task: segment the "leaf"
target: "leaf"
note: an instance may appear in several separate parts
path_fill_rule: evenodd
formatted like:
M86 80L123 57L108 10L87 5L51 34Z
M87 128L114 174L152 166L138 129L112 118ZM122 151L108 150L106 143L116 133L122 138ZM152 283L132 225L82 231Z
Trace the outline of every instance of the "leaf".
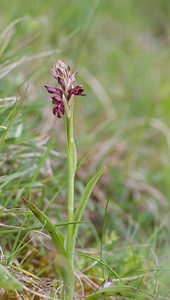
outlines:
M68 259L66 251L63 244L64 237L61 238L61 234L58 234L54 225L53 224L46 215L42 212L34 205L23 197L24 202L25 204L33 213L41 223L51 236L52 240L57 252L57 255L56 262L59 268L59 270L61 274L66 285L71 286L73 282L74 278L74 274L69 259Z
M145 293L138 289L134 287L125 285L120 285L116 286L112 286L105 288L103 288L90 295L85 298L87 300L102 299L106 298L110 296L116 296L121 297L119 296L126 297L133 297L133 299L154 299L154 297Z
M80 201L79 205L75 213L75 221L80 221L85 208L88 200L93 189L95 185L101 176L105 168L103 168L95 174L88 183L85 188L81 198Z
M1 176L0 179L0 184L2 183L2 185L0 185L0 192L8 183L9 183L13 180L15 179L24 177L24 175L29 174L34 168L34 166L30 166L32 167L26 169L23 171L14 173L9 175Z
M101 260L90 255L88 255L84 253L82 253L76 252L76 255L78 255L86 257L97 262L103 266L105 266L114 276L120 280L121 283L122 280L117 272L113 269L107 264Z
M38 230L43 228L43 226L39 226L27 227L26 228L24 227L18 226L18 228L14 229L0 230L0 234L7 234L11 233L24 232L34 230ZM79 222L68 222L56 224L54 226L58 227L61 226L66 226L70 224L76 224L85 223L81 221ZM60 237L63 242L63 237L60 233L59 235ZM20 212L22 212L21 210ZM24 212L25 214L25 211Z
M11 23L10 23L8 27L6 28L5 29L0 35L0 39L5 37L6 33L7 35L9 31L11 31L12 28L17 24L25 20L29 19L29 17L27 16L23 17L22 17L15 20Z
M78 205L77 209L75 213L75 217L74 220L78 222L81 220L84 210L86 206L91 193L95 185L101 176L105 168L103 168L95 174L88 183L85 188L80 200L79 207ZM75 224L73 240L75 244L75 242L79 225L78 223L76 226Z
M9 130L12 124L14 118L16 114L17 108L18 98L17 96L16 100L12 115L12 117L6 130L2 136L0 140L0 145L2 143L8 133Z
M0 288L3 288L7 290L18 290L22 289L22 283L20 282L12 275L10 273L6 267L0 264Z

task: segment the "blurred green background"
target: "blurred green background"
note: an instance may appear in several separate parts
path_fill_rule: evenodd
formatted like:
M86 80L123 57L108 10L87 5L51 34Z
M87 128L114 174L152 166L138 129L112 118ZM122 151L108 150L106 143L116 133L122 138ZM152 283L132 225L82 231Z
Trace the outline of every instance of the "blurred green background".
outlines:
M107 199L110 199L104 238L105 260L114 266L121 276L139 275L139 270L160 267L159 272L150 274L150 279L144 280L144 287L156 295L168 296L167 286L168 274L164 269L170 259L168 252L169 242L168 227L170 191L169 187L170 171L169 157L170 143L170 87L169 83L170 57L169 49L170 33L170 0L102 0L62 0L10 1L0 0L0 98L16 96L18 90L22 96L27 87L26 93L19 112L14 121L5 140L1 145L1 177L1 205L6 209L24 206L19 198L22 193L27 193L32 177L51 138L58 133L55 145L41 169L32 189L32 199L40 208L45 206L66 178L65 153L66 155L63 121L55 118L51 112L50 98L41 85L46 84L55 84L49 69L60 59L71 65L73 70L78 71L77 82L83 83L87 97L76 98L75 131L79 162L89 151L89 156L78 171L76 189L77 201L85 183L101 166L106 165L106 171L93 193L84 218L88 223L81 226L80 239L78 247L99 249L103 218ZM55 222L62 221L66 219L65 202L65 190L47 212ZM14 103L9 101L9 105L1 100L1 125L5 126ZM33 220L22 215L18 220L8 215L2 220L7 224L17 225L23 222L29 223ZM3 243L4 249L11 251L15 235L11 234ZM90 272L100 277L100 268L98 267ZM80 257L77 263L83 267L87 263ZM114 257L108 256L111 251Z

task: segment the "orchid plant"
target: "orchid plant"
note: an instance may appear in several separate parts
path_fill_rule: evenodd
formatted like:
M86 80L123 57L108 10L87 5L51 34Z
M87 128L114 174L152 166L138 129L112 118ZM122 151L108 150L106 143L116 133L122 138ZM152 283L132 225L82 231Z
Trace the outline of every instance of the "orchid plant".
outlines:
M86 96L83 92L83 85L78 85L74 86L76 80L75 76L78 72L71 73L71 69L70 66L66 66L60 59L55 66L51 70L52 74L55 79L57 79L60 88L56 87L54 88L48 85L44 85L49 93L55 95L51 97L52 99L52 103L56 105L53 109L53 114L60 118L61 118L61 115L66 115L65 121L66 123L67 150L68 170L68 222L74 221L74 181L77 163L77 157L75 144L74 140L73 129L73 116L74 100L73 95L77 95ZM68 225L68 231L66 249L72 265L73 265L73 252L74 248L73 241L74 225Z
M24 199L25 203L47 230L51 237L57 252L56 259L57 264L64 283L65 289L62 295L62 299L67 299L72 300L74 292L74 265L75 247L78 231L79 224L81 221L83 213L90 195L96 183L104 171L104 168L97 172L91 179L86 186L76 209L75 208L74 195L75 175L77 167L77 154L74 140L73 127L74 96L85 96L82 85L75 85L76 80L75 77L77 72L72 73L70 66L59 60L58 61L51 70L53 77L57 80L58 86L54 87L48 85L44 85L51 97L53 105L54 103L53 114L58 118L64 118L65 123L67 146L67 164L68 162L67 190L68 223L68 230L66 239L57 232L57 227L53 225L47 216L34 205L31 202Z

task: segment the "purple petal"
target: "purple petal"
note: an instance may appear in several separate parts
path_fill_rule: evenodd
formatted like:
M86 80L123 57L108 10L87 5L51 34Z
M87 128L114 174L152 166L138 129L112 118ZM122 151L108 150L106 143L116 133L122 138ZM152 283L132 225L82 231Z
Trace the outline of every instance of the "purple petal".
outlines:
M53 109L53 113L55 116L58 110L57 107L54 107Z
M62 101L60 101L60 103L56 105L53 109L53 114L56 115L57 113L57 117L60 118L61 118L61 114L63 114L64 116L65 111L64 106Z
M75 72L70 76L68 84L68 88L73 85L75 84L76 78L75 80L75 75L79 73L77 72Z
M56 92L56 94L60 96L62 99L63 93L63 91L59 88L55 88Z
M60 96L62 99L63 94L62 90L59 88L54 88L50 86L46 85L44 85L44 86L50 94L56 94Z
M83 85L78 85L73 88L74 90L74 92L76 92L83 88Z
M69 89L68 93L67 100L71 100L70 99L73 94L76 95L86 96L86 94L81 93L84 91L82 87L82 85L78 85L73 88Z
M52 103L54 104L58 104L62 103L62 101L59 97L55 96L50 97L52 98Z
M64 115L65 111L63 103L59 105L60 112Z
M55 71L54 66L51 70L51 72L53 76L53 77L57 79L56 69Z
M60 112L57 112L57 117L60 118L61 118L61 116Z
M82 85L79 85L75 87L68 90L68 93L67 100L69 100L73 94L76 95L78 91L78 90L82 88Z
M72 88L68 90L67 100L69 101L71 97L73 94L73 88Z
M60 77L59 76L57 77L58 83L62 88L64 92L65 90L65 84L64 80Z
M86 96L86 94L80 93L76 95L82 96ZM83 91L84 91L84 90L83 89Z
M69 79L71 76L71 68L68 64L67 69L67 73Z
M57 106L53 108L53 114L56 115L57 113L57 117L60 118L61 118L61 113L59 109L58 110L58 106Z
M55 88L52 87L47 85L44 85L44 86L47 90L49 93L55 93Z

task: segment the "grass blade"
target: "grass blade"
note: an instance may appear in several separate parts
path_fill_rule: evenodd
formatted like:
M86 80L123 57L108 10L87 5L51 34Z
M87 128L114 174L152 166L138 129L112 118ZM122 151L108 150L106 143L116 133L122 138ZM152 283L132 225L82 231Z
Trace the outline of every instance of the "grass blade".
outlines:
M2 136L0 140L0 145L2 143L8 133L9 130L12 124L14 118L16 114L18 100L18 96L16 99L15 105L13 111L12 117L8 126L6 130Z
M104 234L106 219L107 214L107 210L110 198L108 197L105 209L105 211L102 227L101 239L100 248L100 260L103 261L103 242ZM103 277L105 277L104 274L104 269L102 266L102 273Z
M36 231L43 228L42 226L38 226L26 227L19 227L18 225L18 228L11 229L5 230L0 230L0 234L3 234L16 233L20 231L23 232L30 231L34 231L32 230ZM66 226L72 224L76 224L85 223L81 221L79 222L75 222L75 221L73 222L67 222L54 225L56 227Z
M133 297L133 299L149 299L154 299L154 297L145 293L138 289L134 287L125 285L119 285L117 286L113 286L105 288L103 288L94 293L90 295L85 298L87 300L102 299L106 298L110 296L127 297Z
M81 253L77 252L76 255L83 256L88 258L92 260L97 262L103 266L104 266L117 278L121 281L122 281L118 273L110 267L110 266L99 259L84 253Z

